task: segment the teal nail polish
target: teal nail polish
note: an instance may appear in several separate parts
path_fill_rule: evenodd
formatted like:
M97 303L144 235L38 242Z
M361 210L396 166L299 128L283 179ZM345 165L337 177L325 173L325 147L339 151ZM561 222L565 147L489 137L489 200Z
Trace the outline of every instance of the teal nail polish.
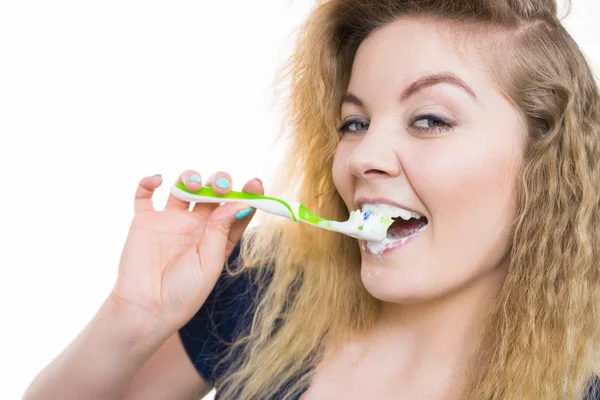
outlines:
M253 210L252 208L248 208L248 209L238 212L235 217L237 221L238 220L242 219L249 215L252 211Z
M222 189L226 189L229 188L229 181L225 178L219 178L216 182L216 186Z
M193 175L191 175L189 179L190 179L191 182L195 182L201 184L201 179L199 175L195 174Z

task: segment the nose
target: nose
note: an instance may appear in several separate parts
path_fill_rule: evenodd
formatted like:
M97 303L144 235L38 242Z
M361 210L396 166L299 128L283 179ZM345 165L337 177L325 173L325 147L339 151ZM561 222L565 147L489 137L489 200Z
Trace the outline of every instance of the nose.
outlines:
M401 164L396 153L393 141L389 134L384 131L384 127L377 128L372 124L355 145L347 160L347 164L353 174L358 177L364 179L368 179L386 177L396 177L400 175L402 171Z

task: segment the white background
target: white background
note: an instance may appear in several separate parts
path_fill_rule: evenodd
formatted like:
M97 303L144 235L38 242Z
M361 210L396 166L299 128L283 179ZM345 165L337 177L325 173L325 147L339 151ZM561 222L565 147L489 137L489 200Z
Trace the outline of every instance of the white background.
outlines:
M0 0L0 241L0 399L19 399L34 376L74 339L100 306L114 284L121 250L133 212L133 195L140 177L161 172L165 181L155 196L157 208L163 208L169 186L185 168L199 169L205 178L219 169L231 172L237 191L248 180L259 176L269 189L269 178L281 153L271 145L279 128L280 111L273 102L272 82L275 72L293 48L293 28L302 22L314 3L310 0L160 1L106 0L102 2L22 0ZM591 62L597 77L600 57L600 28L594 19L600 17L600 8L595 0L574 0L573 12L565 23Z

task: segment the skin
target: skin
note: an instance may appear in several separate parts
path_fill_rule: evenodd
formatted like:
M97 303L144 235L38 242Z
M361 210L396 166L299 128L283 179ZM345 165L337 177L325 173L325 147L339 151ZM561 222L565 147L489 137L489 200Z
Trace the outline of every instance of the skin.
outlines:
M401 19L376 30L359 47L352 69L348 90L362 101L363 106L344 101L341 111L342 121L356 121L343 136L336 150L333 168L334 183L349 210L357 209L357 198L387 198L427 217L428 227L404 247L378 257L368 254L361 245L361 278L368 291L383 303L373 331L355 335L336 352L327 353L302 399L333 398L356 399L372 398L385 399L457 399L469 354L485 317L489 312L505 278L509 259L511 226L516 212L515 178L522 160L525 137L521 115L494 87L486 77L484 64L466 44L467 60L460 56L450 36L430 21ZM425 75L450 71L464 81L476 96L477 101L463 89L448 83L439 83L425 88L403 101L399 100L401 93L412 83ZM448 131L435 128L446 123L453 126ZM431 128L418 132L417 127Z
M117 281L108 299L120 308L134 308L145 311L148 330L156 330L155 326L160 325L166 333L177 329L190 320L212 290L223 268L223 262L231 253L235 245L247 227L255 211L247 217L238 221L234 217L238 212L250 208L245 204L237 202L224 205L196 203L190 211L190 203L170 195L163 211L155 209L152 199L155 189L162 184L162 178L157 176L143 178L137 189L135 199L135 213L121 257ZM178 181L183 183L190 191L197 191L203 186L210 186L217 194L224 195L230 191L233 183L231 176L223 171L218 172L205 181L195 182L190 179L193 174L202 177L198 171L188 170L181 174ZM259 180L253 180L246 183L242 190L251 193L263 194L264 190ZM220 178L227 179L230 183L226 190L215 185Z
M250 223L253 213L241 219L236 218L239 212L248 209L247 205L237 202L222 205L197 203L193 207L170 194L164 210L156 210L153 201L154 192L164 182L160 176L146 176L140 180L135 194L133 219L121 255L117 279L112 291L85 328L68 347L34 378L23 397L28 400L41 399L155 399L201 398L212 388L197 372L186 353L177 334L178 329L189 321L203 304L215 285L234 246ZM233 185L232 177L224 172L218 172L203 183L198 171L186 171L177 179L190 190L197 191L204 185L223 195L227 194ZM242 191L263 195L264 189L259 179L254 179L244 184ZM215 185L219 179L227 179L231 185L225 190Z

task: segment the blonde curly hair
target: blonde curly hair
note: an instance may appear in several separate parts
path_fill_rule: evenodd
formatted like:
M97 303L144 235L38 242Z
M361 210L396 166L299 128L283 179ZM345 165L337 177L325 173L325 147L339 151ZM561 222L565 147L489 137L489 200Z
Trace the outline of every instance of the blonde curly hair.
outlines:
M462 399L581 399L600 366L598 355L600 327L600 246L600 106L598 87L584 55L560 22L555 0L321 0L299 31L296 51L281 71L280 81L287 89L285 125L289 127L289 148L271 194L297 199L318 214L334 220L348 219L348 211L333 184L332 163L339 137L341 99L348 84L353 58L360 43L375 29L404 16L433 19L452 28L457 38L474 38L494 46L485 56L488 74L500 92L522 112L529 134L517 186L518 202L507 278L473 355ZM361 255L354 239L265 216L258 229L247 235L242 247L243 267L234 273L253 268L261 288L252 327L231 346L229 371L215 386L226 399L267 399L285 387L285 399L294 398L307 384L326 347L340 344L348 331L368 331L374 322L380 303L365 290L360 278Z

